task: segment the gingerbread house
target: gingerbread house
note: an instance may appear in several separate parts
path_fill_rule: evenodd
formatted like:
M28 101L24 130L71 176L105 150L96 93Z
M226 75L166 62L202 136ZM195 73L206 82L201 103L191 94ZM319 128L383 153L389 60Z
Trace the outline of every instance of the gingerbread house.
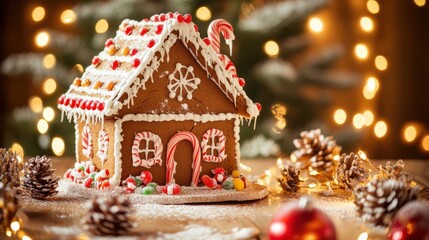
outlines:
M217 20L210 25L208 38L202 39L189 14L168 13L153 16L141 21L123 20L115 37L106 41L104 50L95 56L81 77L75 79L68 91L59 98L58 105L65 118L75 123L76 145L76 161L91 161L100 169L109 169L111 176L110 183L116 185L130 175L138 175L143 169L152 172L154 182L162 185L171 182L189 186L197 186L200 175L207 174L215 167L222 167L229 172L238 168L240 155L239 148L239 125L246 119L256 121L261 106L249 99L243 89L244 80L238 77L234 66L227 56L219 53L219 36L222 32L229 44L234 37L231 26L223 20Z

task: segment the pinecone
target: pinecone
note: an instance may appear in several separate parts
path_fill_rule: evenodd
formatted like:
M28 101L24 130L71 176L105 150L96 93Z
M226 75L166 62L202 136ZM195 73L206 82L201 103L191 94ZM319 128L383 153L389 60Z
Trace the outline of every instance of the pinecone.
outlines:
M84 221L84 225L85 229L95 235L123 235L130 232L130 230L134 227L131 221L129 214L129 209L130 203L125 197L121 196L111 196L113 197L97 198L91 202L88 214Z
M290 165L285 165L283 169L281 169L281 173L282 177L278 178L277 179L281 186L284 191L295 192L297 192L300 188L299 184L301 181L299 178L300 171L295 168L294 166Z
M4 184L6 186L8 186L12 188L17 187L21 186L20 185L19 173L21 169L16 153L6 149L0 148L0 182Z
M402 182L407 186L411 187L412 185L413 180L412 175L407 172L403 171L405 163L401 160L398 160L394 165L389 161L387 162L385 167L379 166L379 168L380 174L376 177L381 178L394 179Z
M7 230L10 226L11 222L15 219L16 213L18 209L18 200L17 198L15 189L9 187L0 182L0 221L3 232Z
M310 170L315 170L331 179L335 170L336 164L334 160L334 156L340 154L341 147L337 146L336 142L332 136L324 137L326 136L322 135L320 129L315 129L317 130L304 131L300 134L301 138L292 141L297 149L292 153L297 159L297 166L301 169L307 168Z
M52 167L51 160L45 156L40 157L38 156L35 158L31 158L25 165L25 175L23 181L23 188L32 198L39 199L44 199L48 197L52 196L58 193L57 189L58 185L59 177L54 175L55 170Z
M352 152L348 155L343 153L339 161L336 172L336 179L340 187L348 190L352 190L358 185L366 184L369 179L369 169L362 165L364 160L358 155Z
M409 188L402 182L392 179L375 179L367 184L366 186L357 188L354 193L355 197L354 203L356 204L358 214L364 221L372 223L376 225L389 225L395 213L404 205L409 201L417 199L418 192L418 188Z

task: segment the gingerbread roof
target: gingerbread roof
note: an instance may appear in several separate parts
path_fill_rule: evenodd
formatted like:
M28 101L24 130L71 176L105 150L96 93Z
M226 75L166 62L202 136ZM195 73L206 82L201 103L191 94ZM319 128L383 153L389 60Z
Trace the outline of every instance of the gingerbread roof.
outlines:
M186 46L198 50L206 63L199 63L207 72L215 82L230 100L236 104L236 97L245 98L245 107L243 116L252 118L259 116L259 106L249 99L243 89L244 80L238 77L232 63L225 55L219 54L211 47L209 41L201 39L197 26L192 22L189 14L183 15L176 13L153 15L150 19L144 19L139 22L127 19L122 22L115 37L106 41L104 50L94 57L91 65L87 67L81 78L76 78L68 91L58 99L58 108L63 111L68 119L78 116L84 119L101 120L105 117L115 115L122 107L132 105L139 88L144 88L146 82L153 80L152 75L163 60L169 61L169 50L177 40L181 40ZM212 68L211 75L208 68Z

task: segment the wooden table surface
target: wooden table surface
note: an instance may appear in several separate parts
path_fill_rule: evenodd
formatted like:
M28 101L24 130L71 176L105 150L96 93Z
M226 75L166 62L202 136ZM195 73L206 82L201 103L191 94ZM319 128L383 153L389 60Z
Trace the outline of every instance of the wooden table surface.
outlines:
M279 208L291 202L297 201L302 194L294 194L286 193L276 190L270 190L269 196L262 200L238 203L234 202L206 204L190 204L173 206L144 204L136 206L135 215L137 226L135 235L126 239L209 239L209 235L216 239L230 239L232 235L228 235L236 228L251 228L259 230L258 239L267 239L267 231L271 217ZM33 239L95 239L95 237L86 235L80 222L86 213L81 201L71 200L60 196L51 200L43 201L28 199L21 199L23 211L28 217L23 226L24 231ZM350 197L338 196L322 196L318 194L313 194L315 206L323 210L334 221L339 239L357 239L362 232L368 232L371 239L385 239L386 229L382 228L373 228L359 221L355 214L354 206ZM429 161L419 160L405 160L405 170L411 173L416 181L423 186L429 186ZM275 168L276 159L260 159L258 160L242 160L244 164L251 167L253 176L262 175L268 168ZM53 165L58 175L62 176L66 169L73 166L74 160L70 158L53 158ZM372 161L376 164L385 164L385 160Z

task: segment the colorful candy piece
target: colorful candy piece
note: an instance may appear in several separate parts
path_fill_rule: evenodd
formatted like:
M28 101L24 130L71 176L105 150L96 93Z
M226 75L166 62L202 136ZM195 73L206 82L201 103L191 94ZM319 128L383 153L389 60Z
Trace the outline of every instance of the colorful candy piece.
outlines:
M140 59L136 58L135 57L132 61L132 66L133 68L137 68L140 64L141 63Z
M151 195L156 193L156 189L151 186L146 186L141 190L141 194L144 195Z
M230 48L230 56L232 53L232 42L235 38L232 25L230 23L223 19L217 19L213 21L209 24L208 31L208 37L211 43L210 46L212 46L214 50L218 53L220 53L220 33L222 33L224 37L225 41Z
M240 191L244 189L244 182L239 178L234 178L233 181L234 185L234 189L238 191Z
M68 169L64 174L64 178L66 179L70 179L71 177L72 169Z
M207 175L203 175L201 178L201 180L206 187L211 188L216 188L217 186L217 181L213 178L211 178Z
M244 184L244 188L248 187L247 186L247 183L246 178L242 175L238 178L242 180Z
M213 169L210 171L214 174L225 174L225 172L224 168L220 167L218 167Z
M127 188L133 189L134 190L137 186L136 182L135 181L134 177L130 176L126 179L126 184Z
M148 184L146 185L152 187L155 189L158 187L158 184L154 182L152 182Z
M84 186L87 188L92 188L93 186L93 179L89 177L84 181Z
M233 170L231 175L232 175L233 178L237 178L240 177L241 174L239 170Z
M226 178L225 174L218 173L216 174L215 174L214 178L218 183L222 183Z
M169 183L171 184L168 184L164 186L163 185L162 192L169 195L175 195L180 194L181 190L181 188L178 184L174 183Z
M152 172L146 171L142 171L140 175L140 177L142 181L143 184L146 185L150 183L151 181L152 183L153 177L151 173Z
M189 23L192 21L192 16L189 14L185 14L183 17L184 22Z
M138 187L142 185L142 181L140 177L141 176L137 176L135 177L134 178L137 188Z
M130 194L135 192L135 189L132 189L127 187L127 188L124 189L124 192L128 194Z
M262 105L258 102L255 103L255 104L259 112L260 111L262 110Z
M229 190L234 188L234 182L232 177L229 177L223 181L222 186L223 189Z
M109 188L110 188L111 185L110 184L109 180L104 180L103 182L102 180L101 186L100 184L99 189L103 190Z

